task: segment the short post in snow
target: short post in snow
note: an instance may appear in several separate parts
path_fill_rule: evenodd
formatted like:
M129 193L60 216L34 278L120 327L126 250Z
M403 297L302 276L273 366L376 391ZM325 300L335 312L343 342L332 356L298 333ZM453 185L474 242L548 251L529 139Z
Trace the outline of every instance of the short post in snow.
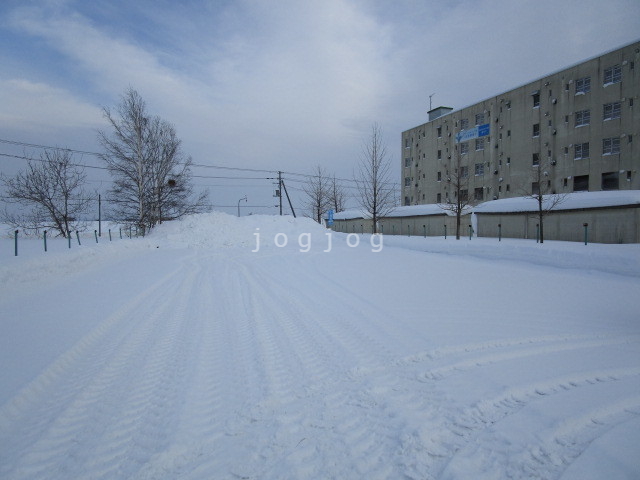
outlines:
M444 225L444 237L446 240L447 236L447 227L445 223Z
M129 237L131 240L132 236L132 227L130 224L129 231Z
M71 247L71 236L72 238L71 232L69 229L67 232L68 246L69 250Z
M81 242L79 237L79 233L76 229L76 236L78 244L79 245L81 245Z
M15 230L14 235L14 249L15 255L13 256L18 256L18 236L19 230Z
M94 234L96 242L97 244L98 242L98 234L97 230L94 230Z
M119 227L119 234L121 240L122 238L122 229L123 228Z
M469 225L469 240L473 239L472 238L472 236L473 230L472 225Z
M501 224L498 224L498 236L500 242L501 240Z
M540 237L540 229L539 224L536 224L536 243L539 243Z
M426 225L423 225L423 230L425 239L427 236Z
M111 229L108 229L109 237L109 241L112 241Z
M584 231L584 244L587 245L588 241L588 223L583 223Z
M47 232L48 231L44 230L43 235L44 247L44 251L47 252Z

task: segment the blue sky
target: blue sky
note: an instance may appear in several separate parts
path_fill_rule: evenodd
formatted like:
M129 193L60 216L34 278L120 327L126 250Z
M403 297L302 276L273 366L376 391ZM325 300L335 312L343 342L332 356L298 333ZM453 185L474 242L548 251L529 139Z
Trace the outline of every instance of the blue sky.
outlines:
M59 146L88 151L99 151L95 130L105 127L101 107L115 107L125 89L132 86L144 97L149 110L175 125L185 150L198 164L311 173L317 164L343 178L351 178L372 123L377 122L383 128L395 175L399 178L400 132L426 121L430 95L434 93L433 104L460 108L640 38L640 0L543 0L407 1L345 0L301 1L167 1L3 0L0 9L0 140ZM250 205L274 205L270 180L196 178L196 183L211 189L212 204L234 204L246 193ZM109 180L98 170L87 172L96 189L106 189ZM228 170L193 169L198 176L243 176ZM0 156L0 171L12 172L21 161ZM300 177L289 176L293 194L299 200ZM0 143L0 154L25 149ZM254 208L255 213L276 211Z

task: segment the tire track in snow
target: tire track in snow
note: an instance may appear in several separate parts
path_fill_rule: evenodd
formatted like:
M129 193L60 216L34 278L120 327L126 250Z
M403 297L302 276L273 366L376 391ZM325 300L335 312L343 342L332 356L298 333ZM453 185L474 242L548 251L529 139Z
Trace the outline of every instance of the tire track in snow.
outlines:
M591 339L581 336L576 338L564 337L540 339L501 343L488 347L483 344L477 348L464 347L464 357L469 352L492 350L492 352L484 355L475 355L470 358L429 370L420 376L424 379L439 379L455 373L471 369L513 360L519 358L541 356L574 350L590 349L640 343L639 339L626 337L603 338L599 337ZM462 353L462 349L452 349L447 354ZM515 346L520 348L510 349ZM433 359L436 355L429 357ZM501 350L499 353L494 350Z
M31 423L11 456L20 460L7 469L7 478L31 478L47 474L47 478L71 478L87 475L83 469L88 469L92 478L119 475L127 477L134 473L149 456L166 441L169 425L176 417L169 415L167 424L166 414L176 407L180 396L179 379L184 372L188 326L183 315L194 276L187 278L186 282L176 285L175 279L182 277L179 269L168 275L154 286L135 298L115 316L102 323L95 333L75 347L37 380L29 390L30 405L22 415L53 419L46 424ZM20 427L20 416L14 413L11 423Z
M466 466L473 464L478 471L478 478L494 478L499 475L509 478L559 478L569 465L583 453L590 443L618 425L640 417L640 397L637 393L640 386L640 372L625 371L609 375L610 379L627 381L616 385L608 385L602 375L589 378L579 385L580 390L589 389L585 392L567 388L565 382L554 387L538 388L533 392L528 392L528 398L521 397L515 401L519 406L511 419L511 413L503 419L487 422L485 427L448 459L442 478L458 478L460 471L468 470ZM523 413L540 402L547 403L570 403L569 411L550 417L534 431L526 432L520 424L531 421ZM600 388L598 399L593 399L594 388ZM548 398L536 399L536 395L550 395L557 394ZM520 432L518 437L513 436L513 431ZM576 408L579 414L574 414L571 408ZM494 471L498 465L500 471Z

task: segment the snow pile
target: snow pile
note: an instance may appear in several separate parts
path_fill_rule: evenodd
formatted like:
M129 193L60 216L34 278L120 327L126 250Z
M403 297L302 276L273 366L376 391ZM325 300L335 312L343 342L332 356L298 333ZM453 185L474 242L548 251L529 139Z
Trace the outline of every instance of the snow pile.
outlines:
M284 241L285 237L289 240L297 239L300 234L307 233L316 233L321 234L327 230L310 218L295 218L291 216L254 215L239 218L222 212L213 212L189 216L179 220L162 224L152 231L148 238L153 242L174 247L198 247L202 248L221 247L254 247L256 243L256 234L260 234L260 246L273 246L276 235L281 235L276 241L281 245Z

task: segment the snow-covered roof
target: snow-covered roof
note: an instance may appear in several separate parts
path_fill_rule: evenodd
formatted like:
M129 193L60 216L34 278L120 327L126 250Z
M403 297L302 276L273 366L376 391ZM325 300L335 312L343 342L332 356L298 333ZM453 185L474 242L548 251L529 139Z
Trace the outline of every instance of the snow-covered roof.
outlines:
M624 190L622 191L580 192L576 192L565 194L561 202L552 209L554 210L573 210L580 209L612 207L630 205L640 205L640 190ZM516 197L489 201L479 204L473 208L474 213L500 213L523 212L533 212L538 210L538 205L537 200L529 197ZM545 195L543 208L548 207L552 199L553 195Z
M333 215L334 220L345 220L370 218L369 214L361 210L354 209L352 210L348 210L336 213Z
M387 218L436 215L450 214L451 212L439 204L428 204L424 205L402 206L395 207L384 216ZM354 209L334 214L334 220L368 219L372 217L370 214L362 210Z

